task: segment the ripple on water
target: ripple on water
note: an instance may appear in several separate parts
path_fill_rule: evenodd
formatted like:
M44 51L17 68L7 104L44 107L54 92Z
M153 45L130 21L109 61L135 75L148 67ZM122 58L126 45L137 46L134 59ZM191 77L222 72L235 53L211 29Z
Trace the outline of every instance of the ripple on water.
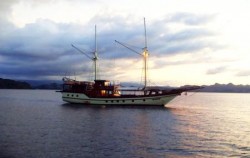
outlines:
M20 158L33 157L105 157L169 157L175 158L186 157L190 158L197 157L250 157L250 105L249 107L250 98L248 94L233 94L199 93L191 96L178 98L170 103L167 108L157 107L134 107L130 106L124 107L96 106L96 107L68 104L62 102L60 94L53 91L34 91L30 90L22 91L9 90L4 92L0 89L0 157L16 157Z

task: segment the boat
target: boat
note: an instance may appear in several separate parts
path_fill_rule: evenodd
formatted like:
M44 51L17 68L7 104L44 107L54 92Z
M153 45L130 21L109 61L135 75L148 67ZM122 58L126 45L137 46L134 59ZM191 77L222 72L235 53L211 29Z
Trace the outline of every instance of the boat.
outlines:
M145 19L144 17L145 39L145 46L141 54L128 47L124 44L120 42L116 41L116 42L142 56L144 60L144 86L141 88L126 88L122 87L120 83L114 82L107 80L103 80L97 79L97 55L96 32L96 25L95 28L95 50L93 53L93 58L72 44L72 46L87 57L94 61L94 73L95 71L94 81L79 81L65 77L63 79L63 88L61 92L63 101L70 103L76 104L91 105L138 105L149 106L147 105L154 106L164 106L176 97L180 95L183 92L198 89L201 87L197 86L192 86L181 88L172 88L172 89L160 87L152 87L148 86L147 79L147 59L149 54L147 49L146 28Z

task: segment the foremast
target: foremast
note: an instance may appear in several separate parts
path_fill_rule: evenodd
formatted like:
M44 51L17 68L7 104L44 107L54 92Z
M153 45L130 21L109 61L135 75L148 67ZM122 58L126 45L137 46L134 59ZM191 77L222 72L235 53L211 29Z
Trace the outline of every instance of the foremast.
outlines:
M97 41L96 28L96 24L95 26L95 48L93 60L94 62L94 79L97 80L97 59L98 61L97 54Z
M93 53L93 57L88 55L88 54L83 51L77 47L72 44L71 44L73 48L74 48L78 51L83 54L88 58L94 62L94 81L97 80L97 64L98 58L97 54L98 56L97 45L97 36L96 32L97 28L96 30L96 24L95 26L95 48L94 52L91 53Z

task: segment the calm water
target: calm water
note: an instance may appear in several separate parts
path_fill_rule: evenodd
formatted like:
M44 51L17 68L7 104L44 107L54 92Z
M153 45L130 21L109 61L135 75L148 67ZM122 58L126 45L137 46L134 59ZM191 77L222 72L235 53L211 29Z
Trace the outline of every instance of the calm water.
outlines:
M36 90L0 90L0 157L21 158L31 158L40 157L44 158L83 157L112 157L116 158L121 157L168 157L172 158L185 157L250 157L250 94L197 93L186 96L181 96L172 101L167 108L157 107L95 107L65 104L61 99L61 94L54 91Z

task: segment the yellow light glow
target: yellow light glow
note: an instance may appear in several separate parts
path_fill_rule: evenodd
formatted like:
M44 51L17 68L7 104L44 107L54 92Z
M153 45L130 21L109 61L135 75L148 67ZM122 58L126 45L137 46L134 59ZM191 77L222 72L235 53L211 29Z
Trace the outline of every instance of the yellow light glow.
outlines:
M146 51L144 51L143 54L144 57L148 57L149 53Z

